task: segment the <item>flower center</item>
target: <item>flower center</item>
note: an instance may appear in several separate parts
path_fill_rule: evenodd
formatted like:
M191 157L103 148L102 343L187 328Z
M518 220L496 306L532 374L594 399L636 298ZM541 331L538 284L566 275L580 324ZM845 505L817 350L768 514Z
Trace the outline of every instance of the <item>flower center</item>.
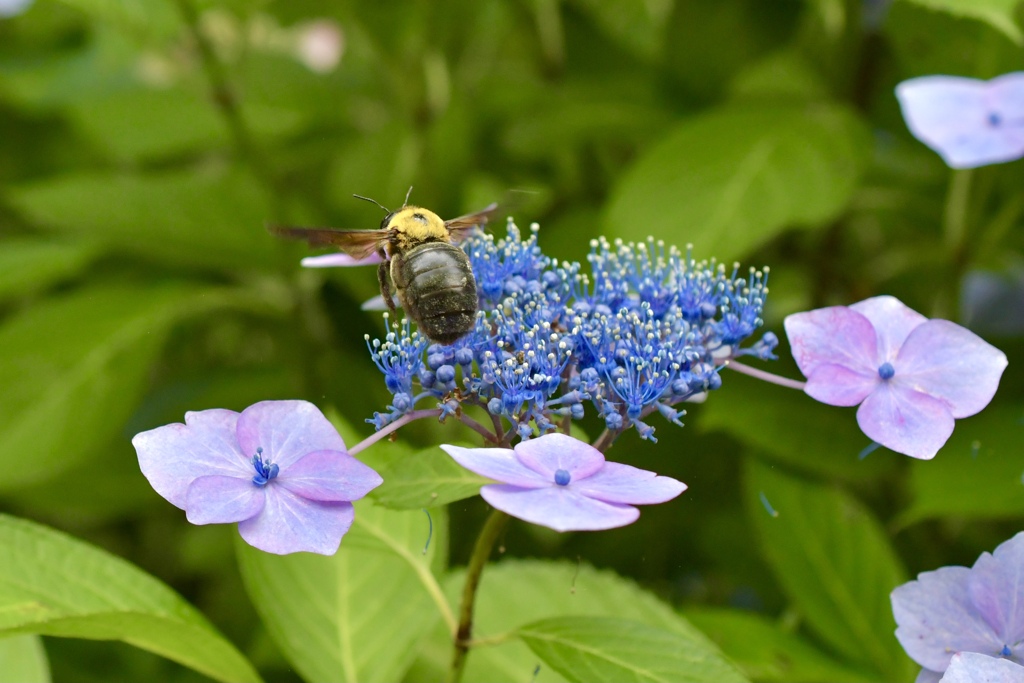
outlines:
M265 486L269 481L277 476L279 472L279 465L271 463L268 458L265 462L262 457L263 451L262 447L258 447L255 455L253 456L252 461L256 474L252 479L254 485L261 486Z
M565 486L569 484L571 479L570 473L563 469L558 469L555 473L554 478L557 485L561 486Z
M878 369L878 373L882 380L888 380L892 378L895 374L895 370L891 363L885 361Z
M1000 127L1002 120L998 113L993 112L988 115L988 122L991 127Z
M1009 657L1013 654L1011 648L1007 645L1005 643L1000 653L1003 657Z

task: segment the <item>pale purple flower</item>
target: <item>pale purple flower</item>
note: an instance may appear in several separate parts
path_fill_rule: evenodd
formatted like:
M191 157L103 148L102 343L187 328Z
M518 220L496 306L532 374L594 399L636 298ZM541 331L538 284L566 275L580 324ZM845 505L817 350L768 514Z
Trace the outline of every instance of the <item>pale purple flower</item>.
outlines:
M312 268L346 267L355 266L375 265L382 263L382 259L376 252L362 259L358 259L344 253L339 252L316 256L306 257L302 259L300 263L303 267Z
M944 676L940 679L942 683L1019 683L1024 682L1024 667L1006 659L990 657L982 654L967 652L954 654Z
M925 76L904 81L895 88L908 127L913 135L941 155L948 165L954 168L971 168L1018 159L1024 155L1024 72L1014 72L986 81L963 77L939 75Z
M856 416L861 430L872 440L895 451L920 459L931 459L951 435L955 419L965 418L982 410L991 401L1007 362L1006 355L967 329L946 320L929 320L891 296L878 296L847 307L836 306L790 315L785 320L785 327L796 363L807 378L805 392L817 400L835 406L860 405Z
M34 0L0 0L0 19L12 17L22 14L31 6Z
M159 494L184 511L193 524L238 523L241 537L252 546L277 555L303 551L332 555L354 520L353 502L383 482L377 473L348 454L343 440L323 414L311 403L293 400L259 402L239 413L221 408L187 413L185 424L175 423L137 434L133 439L142 472Z
M1024 663L1024 537L1024 531L998 546L993 554L983 553L971 568L951 566L919 574L917 579L895 589L891 595L894 616L897 623L896 636L910 657L924 668L917 682L939 681L939 674L949 668L954 652L969 652L1008 659L1019 665Z
M637 520L640 511L632 505L662 503L674 498L686 489L686 485L674 479L620 463L606 462L602 453L586 443L559 433L549 434L517 444L514 449L494 448L473 449L447 445L440 446L465 468L501 483L482 486L481 495L492 506L520 519L559 531L600 530L624 526Z

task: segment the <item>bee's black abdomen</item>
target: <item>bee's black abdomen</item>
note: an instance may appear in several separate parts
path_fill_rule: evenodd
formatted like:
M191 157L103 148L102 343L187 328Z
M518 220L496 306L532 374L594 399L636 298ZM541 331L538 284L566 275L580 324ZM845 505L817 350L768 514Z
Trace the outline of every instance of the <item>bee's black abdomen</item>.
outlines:
M405 311L419 325L420 331L431 340L443 344L450 344L468 333L474 327L477 308L477 290L470 263L463 249L447 242L432 242L416 246L392 261L392 276Z

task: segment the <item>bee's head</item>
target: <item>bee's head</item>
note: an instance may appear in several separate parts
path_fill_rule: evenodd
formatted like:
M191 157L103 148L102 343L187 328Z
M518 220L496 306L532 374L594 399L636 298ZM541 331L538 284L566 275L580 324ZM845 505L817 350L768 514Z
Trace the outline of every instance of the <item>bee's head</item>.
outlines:
M428 241L449 241L448 231L443 220L435 213L421 207L407 206L389 214L382 223L382 229L393 230L410 242L416 243Z

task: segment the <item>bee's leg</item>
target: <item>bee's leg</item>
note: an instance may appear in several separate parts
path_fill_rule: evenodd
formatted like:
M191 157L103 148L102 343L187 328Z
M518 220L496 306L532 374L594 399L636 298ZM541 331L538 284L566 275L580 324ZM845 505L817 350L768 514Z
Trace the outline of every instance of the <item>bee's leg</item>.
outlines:
M396 307L391 294L389 279L389 263L386 261L380 264L378 268L378 277L381 294L392 315L396 314Z

